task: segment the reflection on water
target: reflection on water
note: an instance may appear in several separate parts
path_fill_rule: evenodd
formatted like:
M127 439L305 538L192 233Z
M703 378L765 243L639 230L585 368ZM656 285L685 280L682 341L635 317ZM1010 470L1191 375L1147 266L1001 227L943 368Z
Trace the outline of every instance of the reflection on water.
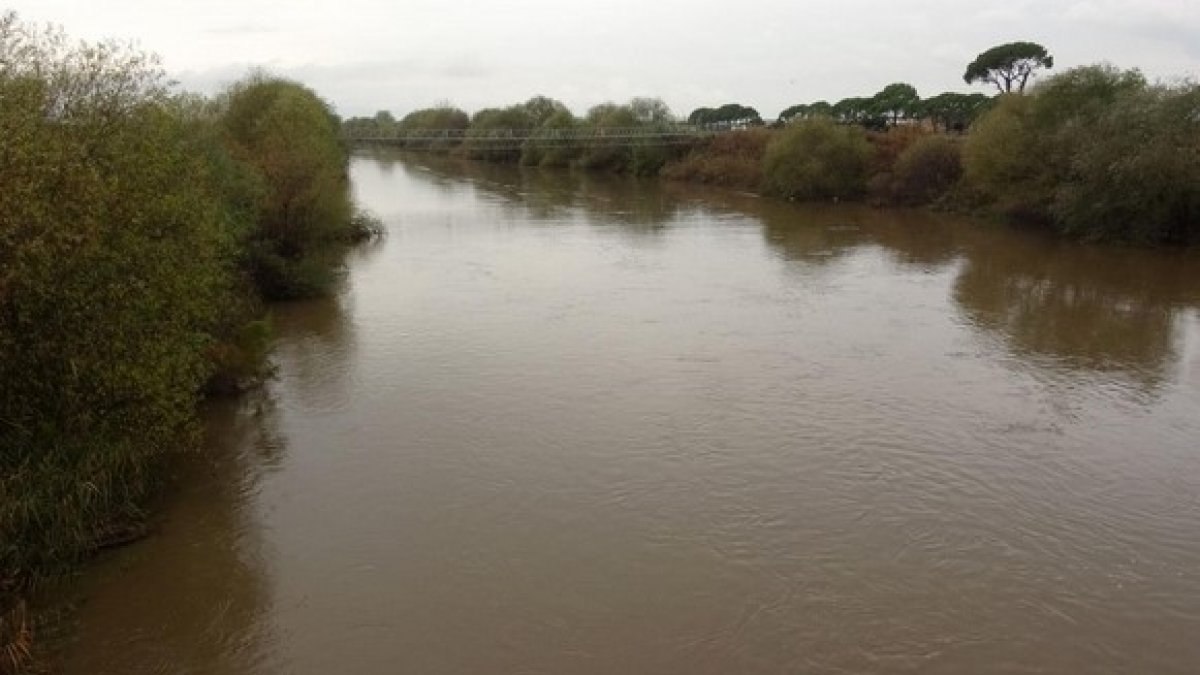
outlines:
M289 393L302 399L311 408L335 408L345 405L352 395L352 362L356 354L355 330L354 319L346 312L345 305L352 302L352 297L344 294L336 297L279 305L272 312L272 322L275 330L285 338L275 344L275 359L288 367L283 374L287 379ZM360 253L355 261L363 265L371 259L371 255Z
M1171 376L1177 365L1184 310L1199 303L1194 265L1177 254L1131 250L1117 256L1107 249L1057 244L1034 238L1010 238L997 246L997 237L979 237L969 242L965 263L955 285L955 298L973 324L999 335L1021 356L1052 356L1063 366L1087 370L1116 370L1152 386Z
M357 158L351 169L357 195L390 229L382 245L349 255L347 286L338 298L278 308L280 376L258 403L213 418L213 452L184 465L158 535L112 557L87 579L79 640L66 651L67 673L369 673L1192 672L1200 656L1200 454L1196 450L1200 396L1200 264L1195 253L1084 247L923 212L795 205L689 186L378 153Z
M435 157L420 157L410 170L421 175L449 195L468 191L485 199L508 213L512 218L530 222L582 222L597 226L618 224L630 233L653 234L668 224L676 215L681 203L660 181L599 173L572 173L560 170L533 169L517 172L509 165L455 160Z

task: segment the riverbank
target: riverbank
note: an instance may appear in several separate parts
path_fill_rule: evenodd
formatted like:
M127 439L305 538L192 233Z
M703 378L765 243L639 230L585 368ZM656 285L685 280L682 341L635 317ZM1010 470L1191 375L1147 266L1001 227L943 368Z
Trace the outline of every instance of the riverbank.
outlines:
M265 386L261 405L231 406L209 419L210 451L170 498L156 535L106 556L79 580L83 602L60 671L101 675L161 670L206 673L430 672L697 673L863 672L924 669L945 672L1184 672L1196 661L1200 555L1193 498L1200 471L1193 449L1200 403L1200 261L1184 250L1082 244L920 209L794 203L650 178L520 167L384 151L355 154L349 167L355 193L390 229L386 242L349 252L345 283L332 298L286 304L275 313L277 377Z
M450 108L419 111L381 130L379 120L356 119L345 122L343 133L402 137L409 132L423 138L437 128L454 130L444 138L406 143L412 149L496 162L634 174L746 190L793 201L834 202L860 201L879 206L933 206L1048 230L1068 238L1159 246L1184 246L1200 243L1200 142L1200 86L1193 83L1172 84L1150 83L1139 73L1102 65L1075 68L1046 79L1027 93L1001 95L961 134L917 118L863 124L835 119L827 113L809 113L777 128L748 128L699 137L691 141L619 140L605 143L604 130L652 132L669 128L669 113L638 98L626 105L604 104L577 119L559 103L540 98L506 108L481 111L472 117ZM557 132L563 129L596 131L587 141L564 140ZM505 142L505 134L515 134L524 140Z
M160 472L166 457L198 448L197 406L207 396L234 393L256 384L269 373L270 328L265 305L272 300L312 297L326 292L338 276L337 259L328 253L376 233L375 223L352 207L346 173L347 159L330 106L303 85L258 74L241 80L211 100L173 91L153 57L121 45L75 45L55 29L23 25L12 13L0 15L0 41L9 57L0 61L0 137L0 261L0 515L0 672L21 671L33 657L36 622L23 601L45 578L67 574L96 552L127 543L146 534L146 504L161 487Z

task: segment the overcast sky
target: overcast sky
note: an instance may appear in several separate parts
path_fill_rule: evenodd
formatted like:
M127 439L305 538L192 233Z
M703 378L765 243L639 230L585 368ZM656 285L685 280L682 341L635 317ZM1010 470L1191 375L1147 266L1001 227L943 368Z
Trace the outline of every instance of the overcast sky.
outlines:
M872 94L894 80L911 82L924 97L947 91L988 91L962 83L964 67L979 52L1002 41L1027 40L1043 43L1056 58L1058 69L1102 61L1143 70L1150 78L1200 77L1200 0L744 0L740 2L625 0L468 2L448 0L186 0L0 0L27 22L60 24L72 37L134 39L142 49L160 54L170 75L188 89L210 93L255 66L302 81L332 102L343 116L366 115L385 108L398 115L445 100L468 110L522 101L539 93L561 100L578 113L599 102L657 95L682 116L697 106L736 102L754 106L767 119L794 103Z

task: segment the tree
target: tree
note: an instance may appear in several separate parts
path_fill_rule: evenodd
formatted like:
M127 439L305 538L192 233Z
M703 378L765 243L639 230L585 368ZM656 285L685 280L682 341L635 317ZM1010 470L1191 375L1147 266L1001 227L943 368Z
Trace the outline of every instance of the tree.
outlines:
M829 117L832 113L832 105L823 99L809 105L808 110L810 117Z
M229 251L237 217L221 200L226 160L204 121L197 121L186 103L169 97L166 77L152 57L115 43L74 44L56 30L27 27L12 14L0 14L0 276L0 625L21 582L103 544L126 524L149 486L149 469L155 457L190 444L197 393L211 370L205 353L213 343L212 329L232 301ZM0 671L6 666L4 636L0 629Z
M716 121L727 123L734 126L762 125L762 120L760 114L752 107L742 105L734 103L730 103L720 106L715 113Z
M1014 42L996 46L980 54L967 68L964 74L964 80L969 84L982 82L994 84L1001 93L1011 93L1015 85L1018 93L1023 93L1030 76L1040 68L1052 68L1055 60L1042 45L1030 42Z
M714 109L706 107L701 107L692 111L687 118L687 122L694 125L707 124L714 111Z
M533 123L535 127L543 126L547 121L560 113L569 111L564 104L556 100L540 95L530 99L523 104L526 111Z
M922 104L923 114L936 126L946 130L963 131L983 112L991 105L993 99L983 94L965 94L954 92L946 92L925 100Z
M846 123L868 124L872 115L871 99L860 97L851 97L841 100L834 104L830 110L832 117L839 122Z
M406 114L393 128L399 132L396 136L403 139L403 146L409 148L419 148L437 152L448 152L461 142L461 132L470 126L470 115L446 102L431 108L419 109Z
M588 110L585 119L588 125L600 128L626 128L635 126L637 120L634 112L629 105L623 105L611 102L606 102L594 106Z
M893 125L897 124L901 117L910 118L917 115L920 102L920 98L917 91L912 85L905 83L894 83L889 85L875 95L870 102L870 108L875 114L886 118L890 118Z
M650 124L669 122L672 117L669 107L659 98L636 97L631 100L629 105L635 117L639 123Z
M547 119L534 131L530 140L523 144L520 163L527 166L538 165L552 167L565 167L580 154L580 145L572 140L566 133L578 126L579 122L569 110L564 107Z
M471 132L492 132L499 131L528 130L537 125L537 121L523 103L503 108L486 108L478 111L472 116L469 128Z
M825 100L809 104L799 104L788 107L779 114L778 120L783 123L787 123L799 119L811 119L819 117L828 117L832 115L833 106Z
M263 293L274 300L318 295L333 281L333 272L314 255L323 246L350 238L352 209L345 168L347 159L338 137L338 123L327 103L302 84L257 73L231 86L222 97L222 125L232 156L253 172L263 189L251 245L251 272Z
M798 118L802 119L807 117L809 109L809 104L796 104L781 111L777 118L779 122L786 123Z
M730 126L757 126L762 124L761 116L754 108L730 102L715 109L702 107L695 110L689 115L688 120L689 124L716 124Z
M399 123L400 130L406 131L455 130L464 130L470 126L470 116L465 112L448 104L429 108L416 110L405 115Z

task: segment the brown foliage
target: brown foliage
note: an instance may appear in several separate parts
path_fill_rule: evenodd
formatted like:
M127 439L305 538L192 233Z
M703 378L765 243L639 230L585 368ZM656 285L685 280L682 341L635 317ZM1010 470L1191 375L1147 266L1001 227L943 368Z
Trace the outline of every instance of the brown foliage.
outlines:
M867 137L873 148L873 153L869 171L872 175L893 172L897 159L907 148L917 141L931 134L929 130L919 126L894 126L883 132L868 132Z
M766 129L748 129L719 134L711 137L681 160L667 165L661 174L665 179L747 189L758 189L762 182L762 160L767 145L774 133Z
M897 159L894 170L894 195L896 200L902 203L916 205L929 203L938 199L958 183L963 174L961 146L957 139L942 135L930 135L910 145Z

